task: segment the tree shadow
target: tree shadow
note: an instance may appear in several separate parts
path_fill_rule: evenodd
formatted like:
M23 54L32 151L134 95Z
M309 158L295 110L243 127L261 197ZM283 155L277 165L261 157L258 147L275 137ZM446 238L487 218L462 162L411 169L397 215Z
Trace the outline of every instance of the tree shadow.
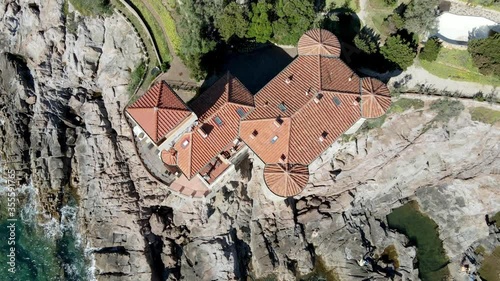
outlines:
M227 45L208 55L205 63L211 66L208 72L207 78L201 87L202 90L207 88L211 85L216 82L218 78L228 71L240 80L247 88L250 92L254 94L259 90L287 66L293 59L296 55L296 49L287 51L272 44L257 44L250 42L250 46L246 45L247 49L240 45Z

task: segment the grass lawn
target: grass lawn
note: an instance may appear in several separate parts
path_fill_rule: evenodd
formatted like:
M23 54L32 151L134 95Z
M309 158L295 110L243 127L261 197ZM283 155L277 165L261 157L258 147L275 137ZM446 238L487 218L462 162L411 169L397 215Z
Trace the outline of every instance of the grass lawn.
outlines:
M445 79L449 78L453 80L475 82L485 84L500 86L500 79L492 76L486 76L480 73L478 69L474 64L472 58L467 50L462 50L442 48L435 62L430 62L423 60L419 60L421 66L432 74Z
M334 5L335 8L345 7L346 6L356 12L359 12L359 0L325 0L325 9L330 9L328 8L332 5Z
M181 39L178 34L176 28L175 22L167 8L163 5L161 0L148 0L160 16L162 20L162 24L164 24L165 30L173 46L175 53L179 53L181 43Z
M160 25L149 11L142 1L143 0L131 0L132 4L143 18L146 24L149 28L151 32L154 39L155 43L158 48L162 62L169 62L171 59L169 50L166 39L167 40L164 36Z
M488 108L482 107L474 107L469 110L471 115L471 119L475 121L479 121L484 123L493 125L495 123L500 121L500 111L494 110ZM500 224L500 213L499 211L498 218L497 217L499 226Z
M491 254L486 256L483 261L482 265L478 272L480 276L483 280L490 281L498 280L498 278L500 275L500 246L497 246Z
M388 111L390 113L401 113L411 108L415 109L420 109L424 107L424 103L421 99L416 99L400 98L395 103L394 101Z

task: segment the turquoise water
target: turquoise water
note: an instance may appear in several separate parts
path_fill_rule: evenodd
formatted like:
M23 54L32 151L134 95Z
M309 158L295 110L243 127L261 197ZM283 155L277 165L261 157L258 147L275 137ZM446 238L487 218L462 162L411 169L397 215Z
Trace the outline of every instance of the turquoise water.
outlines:
M60 224L55 222L42 225L38 225L35 220L37 216L36 211L36 200L33 188L24 187L17 198L23 198L16 204L23 207L16 213L15 232L15 273L9 271L10 267L8 263L10 259L7 255L11 254L8 238L11 233L8 227L13 222L8 220L6 209L7 197L5 192L0 193L0 233L0 280L4 281L51 281L66 280L73 281L88 280L87 266L83 249L75 235L73 222L76 221L76 209L73 201L62 208L62 220Z

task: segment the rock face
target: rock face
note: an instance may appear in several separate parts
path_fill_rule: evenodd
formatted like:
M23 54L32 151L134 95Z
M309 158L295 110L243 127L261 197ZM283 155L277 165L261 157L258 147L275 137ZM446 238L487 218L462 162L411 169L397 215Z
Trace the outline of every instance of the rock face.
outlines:
M1 70L0 146L7 156L22 158L17 168L22 171L26 181L31 178L40 195L40 208L46 217L59 217L59 208L71 192L79 197L79 228L95 262L95 276L99 280L236 280L274 276L278 280L295 280L312 272L321 266L330 270L329 274L341 280L386 280L386 275L395 275L396 280L418 280L418 271L415 267L416 248L408 245L407 238L387 228L386 215L409 200L418 200L422 210L436 222L452 267L458 267L464 253L482 241L492 247L499 241L484 217L500 210L500 158L500 128L471 120L467 108L483 104L464 101L466 109L454 119L436 122L436 113L427 107L435 98L418 97L427 101L423 109L390 114L382 127L357 134L349 141L339 141L311 165L311 182L303 193L287 200L273 197L264 186L262 175L263 165L255 155L239 164L234 180L217 190L205 201L194 201L172 194L148 175L135 152L130 129L122 112L129 98L126 90L130 72L143 58L139 39L127 22L117 14L107 17L84 18L77 15L64 16L63 1L35 1L19 0L0 2ZM388 246L393 246L398 254L399 267L395 268L377 259Z

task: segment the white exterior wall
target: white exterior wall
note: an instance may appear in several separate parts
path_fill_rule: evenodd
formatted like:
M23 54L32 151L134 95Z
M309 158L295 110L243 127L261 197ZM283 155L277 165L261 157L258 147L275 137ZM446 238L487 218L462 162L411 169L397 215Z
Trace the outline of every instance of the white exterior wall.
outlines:
M363 118L360 118L357 122L348 129L344 134L345 134L349 135L355 133L362 125L365 121L367 119Z
M192 111L190 115L186 120L185 118L184 122L179 125L173 130L169 133L171 134L158 146L160 153L160 155L162 150L168 150L177 139L183 134L189 131L193 124L197 119L196 115L195 115Z

